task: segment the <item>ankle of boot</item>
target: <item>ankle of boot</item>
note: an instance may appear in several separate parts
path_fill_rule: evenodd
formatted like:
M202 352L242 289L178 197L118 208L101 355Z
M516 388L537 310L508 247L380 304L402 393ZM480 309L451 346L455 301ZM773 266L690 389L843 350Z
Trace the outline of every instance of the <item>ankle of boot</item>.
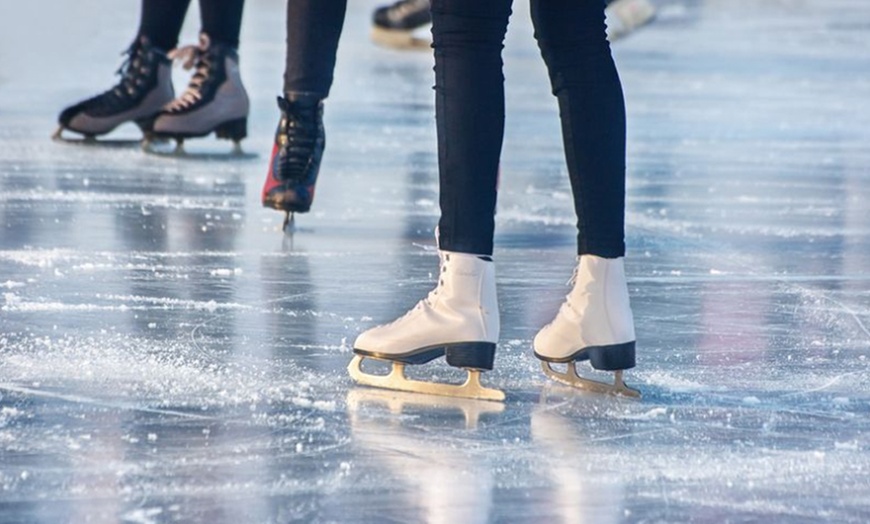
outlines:
M284 98L292 104L302 107L314 108L320 104L324 97L314 92L284 91Z

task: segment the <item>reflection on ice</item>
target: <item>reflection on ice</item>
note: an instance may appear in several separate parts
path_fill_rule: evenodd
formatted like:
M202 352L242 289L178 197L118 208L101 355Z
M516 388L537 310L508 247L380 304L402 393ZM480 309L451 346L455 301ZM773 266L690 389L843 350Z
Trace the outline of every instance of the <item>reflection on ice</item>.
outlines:
M503 408L498 404L476 400L440 397L433 402L421 395L398 392L387 392L364 388L355 388L350 391L347 400L353 444L362 448L361 455L371 453L377 457L377 469L388 469L389 480L384 485L378 484L378 497L403 499L402 503L392 504L404 513L392 517L402 520L443 524L456 522L483 523L489 521L494 481L491 468L479 460L480 456L465 449L460 438L449 433L436 436L429 430L414 423L423 417L431 421L435 417L449 427L449 416L459 414L470 434L462 437L473 436L479 416L486 413L499 413ZM375 517L387 519L390 512L369 514L367 509L361 507L360 514L375 521ZM440 428L432 427L437 434Z
M540 404L531 414L531 433L533 441L540 446L543 464L541 470L549 476L552 483L550 505L559 516L552 521L564 524L601 523L606 524L620 522L628 515L623 512L623 488L619 473L606 471L590 451L590 441L582 438L583 430L569 415L561 415L554 409Z

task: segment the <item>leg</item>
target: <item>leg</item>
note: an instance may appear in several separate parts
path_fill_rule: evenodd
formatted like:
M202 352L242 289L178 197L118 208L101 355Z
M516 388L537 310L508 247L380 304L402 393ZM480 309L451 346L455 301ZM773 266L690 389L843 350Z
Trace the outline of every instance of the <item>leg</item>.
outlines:
M247 119L249 112L249 99L241 81L237 48L244 4L244 0L200 0L202 23L199 45L174 50L170 55L174 58L183 60L187 69L194 68L195 72L185 92L165 108L154 124L154 136L177 139L179 151L185 138L207 136L213 132L219 137L234 140L236 153L241 150L239 143L247 135Z
M606 38L602 1L532 0L532 12L536 37L548 69L554 95L558 98L565 152L578 220L578 255L591 254L607 258L624 257L625 157L625 113L622 89Z
M439 224L439 244L442 250L488 255L492 253L499 161L504 131L504 93L501 52L510 12L511 0L495 2L475 2L464 0L434 0L432 4L433 30L433 46L435 50L436 96L436 114L439 162L441 218Z
M622 370L635 366L635 334L622 258L625 254L624 231L625 187L625 111L621 86L605 35L603 2L576 2L572 0L532 0L532 12L536 37L547 65L554 94L558 98L565 152L578 222L578 264L572 281L573 287L554 320L540 331L534 341L534 350L546 373L557 380L589 390L634 396L639 394L622 383ZM575 361L589 360L593 368L615 372L616 380L612 385L582 379L577 375ZM552 369L552 363L565 363L569 370L563 374Z
M332 84L337 50L345 15L347 0L287 0L287 44L284 80L284 93L315 94L320 100L327 97Z
M239 37L244 6L244 0L200 0L201 22L203 32L209 35L212 41L221 43L235 49L239 48Z
M284 96L277 99L281 113L266 180L261 195L262 205L285 212L284 231L290 233L293 222L291 213L308 211L313 202L315 187L325 146L325 135L322 122L323 100L328 96L333 80L337 49L345 15L347 0L287 0L287 45L284 81Z
M87 139L109 133L119 125L131 121L137 123L147 137L162 106L172 100L174 95L171 80L171 65L165 53L175 46L190 0L142 0L140 26L135 40L126 53L128 57L119 72L121 78L118 84L109 90L64 109L58 119L60 126L53 137L62 139L62 131L66 129L83 135Z
M510 10L510 0L483 3L464 0L435 0L432 5L433 34L436 62L436 113L438 133L442 215L439 240L441 264L438 286L412 310L393 323L373 328L361 334L354 343L355 356L349 369L352 377L361 383L378 387L491 400L503 400L504 392L482 387L479 380L480 371L492 369L500 325L493 263L491 257L498 165L504 126L504 101L501 50ZM422 364L445 355L447 364L468 370L468 380L459 386L409 380L404 377L405 364ZM359 365L363 358L373 358L392 362L393 369L388 376L373 376L361 372Z
M138 35L147 37L154 46L166 52L176 47L180 31L191 0L142 0L140 23Z

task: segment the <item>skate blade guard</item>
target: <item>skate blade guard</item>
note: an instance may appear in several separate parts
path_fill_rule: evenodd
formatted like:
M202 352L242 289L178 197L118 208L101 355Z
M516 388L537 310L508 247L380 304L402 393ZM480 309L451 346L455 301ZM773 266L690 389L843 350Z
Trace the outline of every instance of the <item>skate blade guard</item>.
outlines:
M504 392L496 389L484 387L480 382L480 369L464 369L468 374L466 381L462 384L453 384L433 382L427 382L406 378L405 373L405 363L380 359L392 363L391 371L385 375L376 375L362 371L361 364L364 358L375 358L355 355L348 366L349 375L359 384L378 388L443 396L484 400L502 402L505 398Z

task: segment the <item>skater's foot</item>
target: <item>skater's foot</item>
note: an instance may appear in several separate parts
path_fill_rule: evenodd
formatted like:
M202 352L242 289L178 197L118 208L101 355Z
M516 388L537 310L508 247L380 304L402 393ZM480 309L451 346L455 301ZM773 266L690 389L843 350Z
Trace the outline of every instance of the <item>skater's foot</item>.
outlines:
M633 320L622 258L607 259L591 255L582 255L579 259L572 281L573 287L553 321L544 327L534 339L534 355L541 360L545 373L558 381L586 389L629 396L640 396L637 392L626 386L622 381L622 371L635 366L635 336ZM615 382L611 385L584 379L577 374L575 362L588 360L594 369L615 372ZM569 366L566 373L558 372L552 367L552 363L563 363Z
M479 372L492 369L499 332L499 321L493 262L490 257L461 253L440 251L441 267L438 286L406 314L391 323L373 328L359 335L354 344L355 357L349 368L352 377L361 383L380 387L443 395L500 400L505 397L500 391L483 388L479 382ZM423 364L445 355L448 365L469 370L469 380L461 386L409 380L404 377L404 366ZM382 377L361 372L360 364L364 357L392 362L394 368L390 374Z
M185 138L206 136L214 132L218 138L234 140L236 151L240 151L239 143L247 134L247 120L249 112L249 99L240 78L238 54L235 49L226 44L212 41L206 33L201 33L199 45L180 48L172 51L170 57L183 62L185 69L195 68L195 72L187 88L181 96L167 104L154 123L154 137L176 139L180 147Z
M431 43L430 37L417 31L431 23L430 4L429 0L399 0L392 4L378 8L373 14L372 40L376 43L388 47L402 49L428 49Z
M174 95L171 80L171 63L164 51L152 46L146 36L139 36L125 53L127 57L118 72L121 78L117 85L105 92L64 109L59 116L59 127L53 138L62 139L62 131L67 130L81 134L87 140L109 133L118 126L127 122L135 122L146 136L151 132L154 120L164 105L173 99Z
M290 222L291 213L307 213L312 205L321 161L325 146L325 136L322 119L323 105L321 98L311 95L288 93L286 98L278 96L278 105L282 115L276 133L268 171L261 197L263 206L287 212L285 226Z

